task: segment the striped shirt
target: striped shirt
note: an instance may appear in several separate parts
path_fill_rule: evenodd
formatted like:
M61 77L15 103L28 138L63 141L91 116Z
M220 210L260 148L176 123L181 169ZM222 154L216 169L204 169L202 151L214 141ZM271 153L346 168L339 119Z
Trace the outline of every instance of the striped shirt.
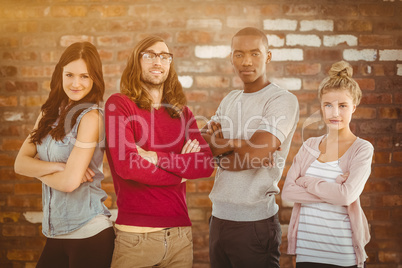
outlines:
M300 214L299 225L297 235L296 262L307 262L322 263L343 266L351 266L356 265L356 257L352 243L352 235L349 216L346 207L333 205L328 203L313 203L309 204L302 204ZM336 161L323 163L315 160L306 171L306 176L322 178L328 182L336 183L335 180L337 176L343 174L341 169Z

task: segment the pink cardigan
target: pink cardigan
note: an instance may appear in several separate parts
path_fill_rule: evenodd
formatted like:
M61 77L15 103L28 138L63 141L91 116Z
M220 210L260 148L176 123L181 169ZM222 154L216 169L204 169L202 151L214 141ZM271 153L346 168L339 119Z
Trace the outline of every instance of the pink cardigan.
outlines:
M359 197L371 172L371 166L374 149L372 145L368 141L358 138L350 147L339 159L339 164L344 174L337 177L335 183L331 183L319 178L305 176L306 171L310 166L319 156L320 152L318 147L324 136L309 138L305 141L295 157L291 166L288 172L282 193L282 199L293 202L295 202L290 221L288 231L288 254L295 254L296 248L301 203L311 203L324 202L341 206L347 206L348 213L350 218L352 233L352 240L355 250L358 267L363 267L367 256L364 247L369 242L370 238L368 223L360 204Z

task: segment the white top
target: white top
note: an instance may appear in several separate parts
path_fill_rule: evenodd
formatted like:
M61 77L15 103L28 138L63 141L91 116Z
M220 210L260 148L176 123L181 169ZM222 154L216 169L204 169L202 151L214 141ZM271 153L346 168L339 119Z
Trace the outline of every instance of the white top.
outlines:
M300 213L299 226L297 234L296 262L307 262L322 263L343 266L351 266L356 265L356 257L352 243L352 234L349 217L346 206L339 206L326 203L313 203L309 204L302 204ZM328 182L335 182L336 177L343 173L337 161L323 163L315 160L306 171L306 176L322 178Z
M58 239L82 239L91 237L96 235L106 229L113 226L113 224L111 220L107 216L103 215L97 215L95 217L82 227L70 233L62 235L58 235L51 238Z

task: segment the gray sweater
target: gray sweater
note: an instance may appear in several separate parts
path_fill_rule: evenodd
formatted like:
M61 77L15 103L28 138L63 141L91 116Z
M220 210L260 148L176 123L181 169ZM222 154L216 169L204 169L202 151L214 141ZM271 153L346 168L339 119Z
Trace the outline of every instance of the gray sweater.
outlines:
M279 208L275 201L275 195L279 193L278 183L281 177L292 138L296 128L299 117L299 106L296 96L274 84L270 85L254 93L245 93L241 90L233 90L223 99L215 115L210 119L221 124L224 138L229 139L242 139L249 140L256 130L263 130L269 132L278 138L281 143L281 151L276 151L275 162L276 166L272 168L264 167L239 171L230 171L219 168L216 174L214 186L210 194L210 198L213 204L212 216L222 219L236 221L255 221L269 218L277 213Z

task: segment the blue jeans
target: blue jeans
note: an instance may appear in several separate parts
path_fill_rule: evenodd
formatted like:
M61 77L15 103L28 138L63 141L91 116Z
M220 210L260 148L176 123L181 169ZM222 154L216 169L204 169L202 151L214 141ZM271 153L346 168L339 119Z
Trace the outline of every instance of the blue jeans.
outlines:
M282 233L277 213L270 218L258 221L242 222L223 220L212 216L210 220L210 235L209 244L211 268L239 268L250 267L257 268L261 267L280 268L279 264L281 237Z

